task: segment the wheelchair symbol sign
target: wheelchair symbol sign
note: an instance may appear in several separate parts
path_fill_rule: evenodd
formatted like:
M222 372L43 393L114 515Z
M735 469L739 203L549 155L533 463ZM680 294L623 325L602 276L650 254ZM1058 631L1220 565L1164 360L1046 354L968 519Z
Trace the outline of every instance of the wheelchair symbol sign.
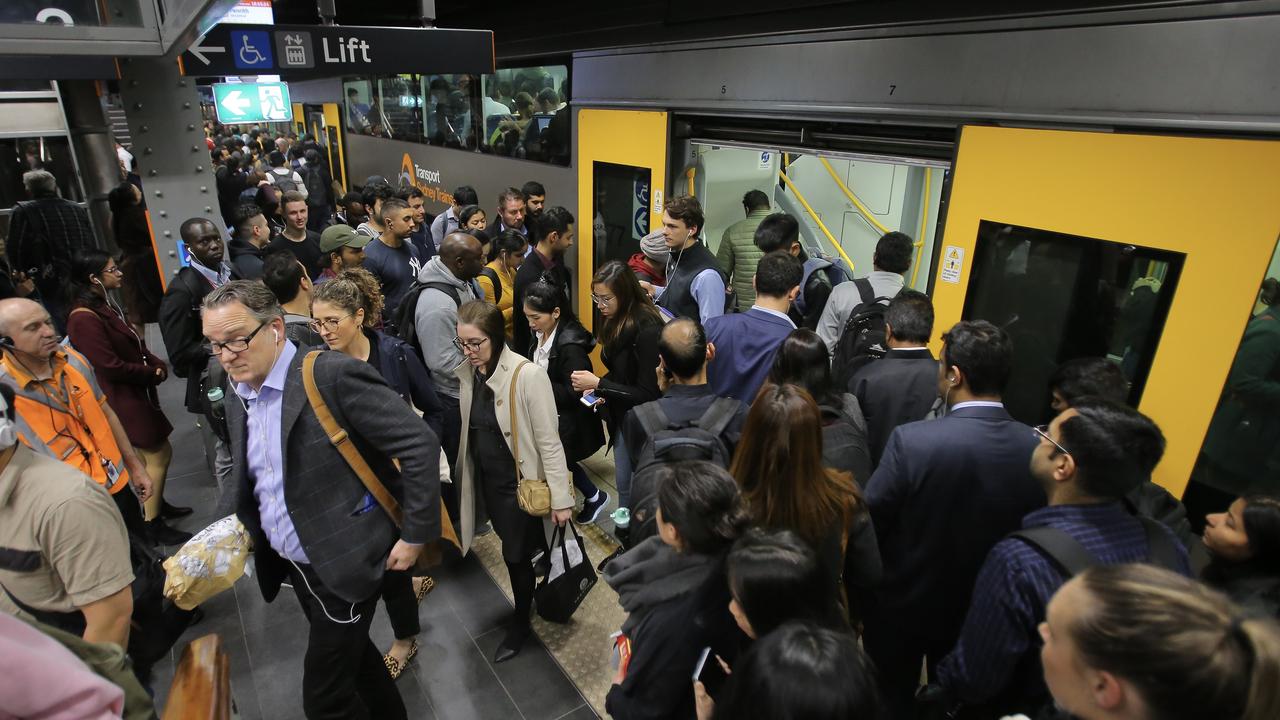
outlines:
M231 37L232 51L236 67L240 69L269 69L273 66L272 51L269 35L266 31L231 31Z

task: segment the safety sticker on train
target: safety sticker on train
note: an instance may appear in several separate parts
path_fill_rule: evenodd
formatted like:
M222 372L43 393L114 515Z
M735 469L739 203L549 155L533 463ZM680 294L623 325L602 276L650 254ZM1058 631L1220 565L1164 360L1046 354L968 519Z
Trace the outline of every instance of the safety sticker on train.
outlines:
M959 284L964 260L964 248L952 245L947 245L944 250L941 274L941 280L948 283Z

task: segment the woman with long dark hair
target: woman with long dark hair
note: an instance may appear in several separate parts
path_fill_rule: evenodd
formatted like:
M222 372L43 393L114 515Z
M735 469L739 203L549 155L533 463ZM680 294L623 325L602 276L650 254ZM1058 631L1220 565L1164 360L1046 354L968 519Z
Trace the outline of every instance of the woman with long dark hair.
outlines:
M506 230L499 234L497 238L491 242L490 250L486 255L489 261L476 280L482 291L484 300L499 307L503 314L507 338L512 338L513 323L517 321L522 309L514 307L514 284L516 271L523 264L528 246L528 239L516 230Z
M609 372L602 378L587 370L573 371L571 379L573 390L580 394L591 391L601 404L615 455L615 464L623 468L631 467L623 443L617 442L625 414L636 405L656 399L660 396L657 379L658 343L663 325L662 316L640 285L633 271L621 261L611 260L598 269L592 279L592 299L603 319L596 336L602 347L601 360ZM630 487L619 487L619 507L629 507ZM620 472L619 476L632 477L629 472Z
M1280 618L1280 498L1267 495L1249 495L1236 499L1226 512L1208 515L1203 540L1212 560L1201 575L1204 581L1224 592L1236 602L1274 618Z
M312 298L311 329L319 335L328 348L367 362L376 368L390 387L423 413L423 419L439 438L443 420L443 411L430 378L417 353L403 341L375 329L380 322L383 301L378 280L367 269L345 269L330 280L316 287ZM382 659L393 679L397 678L417 654L419 629L418 605L435 584L430 576L411 578L408 572L387 570L384 575L382 596L396 640Z
M111 211L112 234L122 253L119 269L132 280L121 288L129 322L139 331L147 324L158 322L158 311L163 292L149 225L143 205L141 191L133 184L124 181L108 193L108 204Z
M124 275L113 258L99 249L81 250L72 257L72 272L67 284L69 315L66 329L72 345L92 364L97 381L153 481L153 492L143 506L147 532L153 541L167 545L182 544L191 538L191 534L170 527L163 521L192 514L192 508L173 506L163 500L163 488L172 451L168 438L173 428L161 408L157 388L168 377L169 369L166 363L148 349L143 338L128 321L125 313L111 297L110 292L123 286Z
M603 425L595 412L581 403L579 394L574 392L571 382L572 372L592 369L590 353L596 343L591 335L572 314L562 291L549 283L538 281L525 289L523 313L534 337L527 353L537 365L546 370L552 385L560 422L560 435L575 488L584 496L584 506L575 519L580 524L595 522L610 496L592 482L580 463L595 453L604 443Z
M791 332L776 352L768 380L776 385L791 383L806 390L816 401L821 412L823 449L823 461L827 467L850 473L860 488L868 481L871 473L871 463L865 418L855 396L836 387L832 380L829 355L825 344L814 330L801 328Z
M823 441L820 409L808 392L798 386L765 384L751 407L730 470L742 489L745 501L755 523L763 527L791 529L811 545L820 559L830 582L841 590L866 589L879 582L882 570L878 546L867 507L849 474L826 467L823 461ZM858 614L851 608L855 622Z
M531 557L535 548L545 547L550 524L563 525L572 519L573 495L560 437L554 394L545 370L506 347L502 315L497 307L481 301L470 301L459 308L455 342L466 360L457 370L462 432L454 475L460 499L459 538L464 555L474 539L477 515L486 512L499 538L514 597L515 610L493 660L499 663L515 657L531 633L530 616L536 577ZM517 501L518 478L546 480L550 488L552 512L543 520L525 513Z

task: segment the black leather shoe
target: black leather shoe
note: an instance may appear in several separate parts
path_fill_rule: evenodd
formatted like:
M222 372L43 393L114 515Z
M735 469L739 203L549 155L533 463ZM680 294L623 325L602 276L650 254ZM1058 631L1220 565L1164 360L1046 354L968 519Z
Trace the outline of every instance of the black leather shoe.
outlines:
M163 501L160 514L161 519L175 519L187 516L193 514L193 508L172 505L166 501Z
M523 622L514 620L508 628L506 635L495 652L494 659L495 664L505 662L517 656L531 633L531 627L527 620Z
M160 518L146 523L148 533L153 543L167 546L184 544L192 538L192 534L170 527Z

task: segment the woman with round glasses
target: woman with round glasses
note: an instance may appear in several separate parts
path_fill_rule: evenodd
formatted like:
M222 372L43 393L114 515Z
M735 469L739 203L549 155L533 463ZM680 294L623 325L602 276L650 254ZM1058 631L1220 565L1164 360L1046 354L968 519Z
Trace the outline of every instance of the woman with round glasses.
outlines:
M330 349L367 362L377 369L389 386L405 400L423 413L423 418L438 438L441 432L443 411L428 373L416 352L402 340L373 329L380 317L383 301L378 280L364 268L342 270L336 277L316 287L312 300L312 328ZM417 636L420 632L418 605L435 584L431 577L410 578L409 572L388 570L385 574L382 595L395 638L391 648L384 656L384 663L393 678L397 678L418 651Z
M551 521L560 526L571 520L574 501L564 451L561 444L555 398L546 370L505 346L503 314L495 305L473 300L459 307L456 343L466 360L455 372L460 382L461 439L455 473L460 501L459 537L464 555L470 549L480 508L484 509L499 537L514 596L515 610L493 660L500 663L515 657L531 632L530 617L536 576L531 559L534 548L545 547ZM552 512L544 520L527 514L519 507L516 491L519 477L545 480L550 487Z
M129 322L125 311L116 304L108 292L122 288L125 278L113 258L101 250L91 249L78 252L73 256L71 274L67 284L69 315L67 323L68 338L93 366L98 381L153 482L153 492L143 506L146 533L158 544L173 545L185 543L192 535L168 526L164 521L192 514L192 508L173 506L163 500L164 484L173 450L168 439L173 429L160 406L157 388L168 376L168 366L148 348Z
M624 443L617 442L624 417L632 407L660 397L657 378L658 343L664 323L661 314L639 284L634 272L622 261L612 260L599 267L592 279L592 298L603 319L596 336L602 346L601 360L609 371L602 379L589 370L573 371L571 378L573 390L579 393L590 391L603 403L604 416L615 455L615 464L623 469L629 467L630 459L626 456ZM630 487L619 486L619 507L629 507ZM620 472L619 477L631 477L631 472Z

